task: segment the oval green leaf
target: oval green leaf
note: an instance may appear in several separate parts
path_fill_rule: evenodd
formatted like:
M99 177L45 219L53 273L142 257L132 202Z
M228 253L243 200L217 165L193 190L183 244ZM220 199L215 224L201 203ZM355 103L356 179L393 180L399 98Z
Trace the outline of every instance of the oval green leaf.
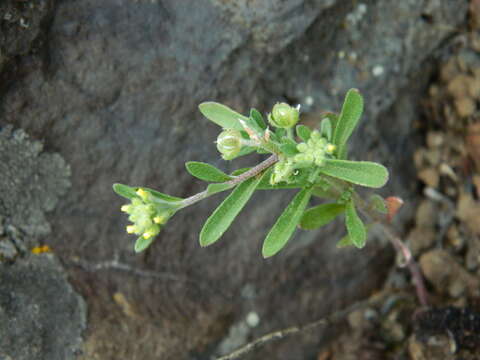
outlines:
M159 192L155 190L143 187L141 187L143 189L151 193L154 197L163 201L173 203L177 203L183 200L182 198L172 196ZM140 188L136 186L135 190L137 190Z
M138 197L136 194L136 189L132 187L118 183L114 183L116 184L113 184L113 188L114 192L121 196L130 200L133 198Z
M137 253L141 252L148 248L152 243L154 239L154 237L152 237L148 239L146 239L142 236L137 239L134 246L134 251Z
M362 114L364 105L363 98L357 89L351 89L347 92L340 115L334 129L333 138L333 142L340 150L346 143L348 139L354 130Z
M264 130L268 127L267 126L260 112L257 110L253 108L252 108L250 112L250 118L254 120L259 128L263 130Z
M207 186L207 193L208 195L212 195L230 189L234 187L234 185L227 183L212 183Z
M368 187L377 188L384 186L388 179L388 170L382 165L374 162L354 161L340 160L326 159L324 166L320 167L319 171L324 174L334 177L359 185Z
M345 222L349 238L354 245L358 248L362 248L365 246L367 234L366 229L362 221L357 214L354 203L353 201L349 201L346 205L345 218Z
M369 201L370 204L373 209L378 212L383 214L387 214L388 210L383 197L377 194L374 194L370 196Z
M189 161L185 165L188 172L193 176L201 180L209 182L224 182L232 179L226 174L222 171L218 169L214 166L210 164L201 162Z
M331 203L328 204L322 204L311 208L306 210L302 216L299 224L302 229L313 230L325 225L336 219L334 218L341 214L345 211L345 207L343 204Z
M222 104L214 102L204 102L199 105L199 109L202 114L208 119L221 127L225 129L229 129L244 130L241 124L237 119L241 119L246 122L248 121L248 118L240 114L226 106Z
M336 247L338 248L342 248L350 246L354 246L354 245L349 236L350 235L345 235L341 240L337 242Z
M200 235L200 246L207 246L213 244L219 239L232 223L235 218L240 212L246 204L252 195L261 179L261 176L257 176L246 180L237 186L227 198L221 203L207 220L202 229Z
M296 131L297 135L303 142L307 142L310 138L311 134L311 132L310 128L304 125L297 125L296 127Z
M312 193L312 188L304 188L298 192L290 203L278 219L267 235L263 243L262 254L265 259L272 256L279 252L286 244L294 232L309 201Z
M333 132L332 128L332 124L330 120L331 119L326 118L322 120L320 126L320 131L321 135L331 141L332 137L332 132Z

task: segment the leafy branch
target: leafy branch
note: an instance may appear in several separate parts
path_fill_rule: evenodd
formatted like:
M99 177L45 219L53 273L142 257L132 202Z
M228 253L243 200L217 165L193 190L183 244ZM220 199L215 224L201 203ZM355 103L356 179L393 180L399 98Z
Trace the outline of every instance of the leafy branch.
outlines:
M420 302L426 304L426 293L422 277L407 248L391 228L388 220L392 215L384 199L377 194L365 200L356 191L356 186L380 188L388 181L389 173L383 165L373 162L348 160L348 141L356 128L363 112L364 102L358 90L352 89L347 92L340 114L328 113L321 116L317 126L312 128L298 123L300 118L299 107L293 107L285 103L277 103L267 116L268 126L260 112L254 109L246 116L216 102L206 102L199 105L200 112L208 119L222 128L215 144L223 159L232 160L254 152L271 155L265 160L252 168L240 169L228 174L210 164L190 161L186 163L186 169L192 176L209 183L204 191L183 199L143 187L133 187L117 183L112 187L116 193L128 199L130 203L120 208L128 214L132 225L127 226L127 232L138 235L134 251L139 252L148 248L164 226L176 212L220 192L231 191L205 222L199 236L200 246L208 246L218 241L225 233L252 196L256 190L297 189L296 193L268 233L263 243L262 254L265 258L273 256L285 247L297 228L314 231L343 215L347 235L336 244L340 247L351 246L363 248L367 242L369 225L365 226L364 221L383 223L385 233L397 251L402 253L415 281ZM308 208L308 204L313 197L322 198L328 202Z

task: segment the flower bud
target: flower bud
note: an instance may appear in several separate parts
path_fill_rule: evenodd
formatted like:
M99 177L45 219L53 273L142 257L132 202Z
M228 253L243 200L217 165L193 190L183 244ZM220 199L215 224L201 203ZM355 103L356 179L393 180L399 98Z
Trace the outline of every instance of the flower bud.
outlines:
M291 128L296 125L299 120L299 110L285 103L277 103L273 108L271 113L268 117L270 124L276 127L281 128Z
M222 156L225 160L229 160L233 159L237 155L238 155L242 147L242 136L238 130L229 129L220 133L217 139L217 147L218 151L222 154Z

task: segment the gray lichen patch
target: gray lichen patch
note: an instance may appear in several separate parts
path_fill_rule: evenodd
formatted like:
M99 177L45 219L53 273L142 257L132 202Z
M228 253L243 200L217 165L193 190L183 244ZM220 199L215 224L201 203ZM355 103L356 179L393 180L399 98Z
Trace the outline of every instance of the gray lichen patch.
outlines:
M52 254L29 255L18 260L12 265L0 264L0 359L31 360L38 359L61 360L74 360L79 353L82 340L81 335L86 326L86 305L84 301L73 289L67 280L64 270Z
M53 210L60 196L65 194L70 185L70 168L59 154L43 152L43 145L38 141L32 141L22 129L13 131L11 125L0 129L0 215L4 216L5 222L14 226L27 235L33 237L45 235L50 232L50 226L45 217L45 212Z

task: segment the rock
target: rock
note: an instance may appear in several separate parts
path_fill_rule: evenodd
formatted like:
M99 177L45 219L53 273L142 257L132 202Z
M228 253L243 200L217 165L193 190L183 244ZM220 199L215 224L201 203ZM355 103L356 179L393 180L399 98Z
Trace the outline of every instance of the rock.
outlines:
M330 0L270 0L261 2L206 0L191 1L189 6L178 0L150 1L59 1L43 29L44 45L20 58L13 64L20 74L0 98L0 122L13 124L60 154L72 168L72 187L49 217L54 231L48 239L90 306L90 321L85 348L85 359L166 358L208 357L213 344L221 343L247 306L239 294L246 283L252 283L259 295L249 300L262 319L252 336L276 328L304 322L324 315L372 292L385 278L384 269L391 261L381 244L373 242L360 252L335 249L342 230L337 226L315 233L300 233L279 256L265 262L258 253L264 236L293 193L258 194L221 242L202 251L197 244L199 229L220 199L204 202L175 215L151 249L143 255L133 254L133 239L124 233L125 217L117 210L123 202L110 191L113 182L148 186L173 195L188 196L204 187L184 171L185 160L208 161L228 171L241 166L220 161L213 144L219 129L203 119L196 106L204 100L219 100L244 113L253 105L265 113L277 100L298 103L313 117L325 110L338 110L346 90L358 87L366 98L365 116L352 145L354 157L383 161L395 175L384 192L404 197L410 204L415 200L411 154L414 144L411 122L418 117L418 101L433 70L433 58L465 19L468 4L432 1L394 2L370 0L359 3ZM276 344L267 355L260 350L254 357L285 359L305 358L317 351L320 334L314 338L306 336ZM121 292L135 310L136 318L114 310L113 295ZM397 217L400 224L413 215L406 207ZM434 20L432 24L421 19L425 10ZM244 166L258 162L259 156L243 161ZM133 343L141 333L143 344ZM59 181L65 177L61 166Z
M447 251L439 249L435 249L421 255L419 263L422 271L425 277L435 288L440 293L448 292L451 297L457 297L466 293L470 296L478 296L479 292L480 280L466 271Z
M76 293L68 282L64 271L53 255L32 255L23 259L19 259L12 265L0 265L1 286L0 291L0 353L0 359L31 360L43 359L56 360L75 360L80 350L82 332L86 326L86 306L82 298Z
M407 240L411 251L414 256L418 255L423 250L430 248L434 243L436 236L436 231L432 228L418 226L408 233Z

